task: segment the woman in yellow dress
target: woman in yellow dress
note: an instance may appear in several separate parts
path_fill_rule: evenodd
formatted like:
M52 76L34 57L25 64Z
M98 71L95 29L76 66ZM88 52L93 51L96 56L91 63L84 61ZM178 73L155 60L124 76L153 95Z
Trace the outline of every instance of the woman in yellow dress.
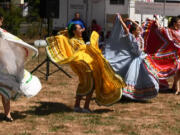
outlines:
M121 98L122 94L122 89L125 85L124 81L117 75L115 73L112 69L109 64L103 56L98 46L98 41L99 35L95 32L92 33L90 40L90 45L85 44L82 38L82 29L80 25L72 23L68 27L68 31L64 31L59 35L47 38L48 45L46 49L49 57L53 61L60 64L69 64L73 71L78 75L79 79L79 83L76 94L76 99L74 109L74 111L79 112L91 112L89 106L90 100L94 91L95 91L97 104L107 106L111 105L116 102ZM80 106L80 103L82 96L86 96L86 99L83 110Z

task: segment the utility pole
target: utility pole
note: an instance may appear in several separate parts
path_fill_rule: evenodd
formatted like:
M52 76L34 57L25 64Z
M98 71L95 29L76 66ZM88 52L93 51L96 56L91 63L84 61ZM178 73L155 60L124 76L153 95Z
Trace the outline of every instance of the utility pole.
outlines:
M164 0L163 9L163 26L165 26L165 16L166 12L165 14L166 6L166 0Z

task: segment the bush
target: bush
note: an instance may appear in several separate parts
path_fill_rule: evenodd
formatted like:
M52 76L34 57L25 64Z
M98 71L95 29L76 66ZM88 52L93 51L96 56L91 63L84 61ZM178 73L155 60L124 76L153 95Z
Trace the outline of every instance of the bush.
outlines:
M43 25L42 27L40 23L41 22L33 22L30 24L32 24L28 29L26 35L26 36L31 39L34 38L39 38L43 39L47 34L47 27Z
M25 20L22 16L22 9L19 7L18 7L11 5L11 8L10 9L6 9L0 8L0 12L4 17L3 28L11 33L15 34L13 35L17 35L19 34L20 26L21 22Z

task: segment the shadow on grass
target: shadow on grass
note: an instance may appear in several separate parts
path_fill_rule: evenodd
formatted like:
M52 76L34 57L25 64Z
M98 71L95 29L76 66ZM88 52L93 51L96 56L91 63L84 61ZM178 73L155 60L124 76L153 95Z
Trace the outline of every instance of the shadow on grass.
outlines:
M21 112L16 111L12 111L14 112L11 112L11 115L14 120L21 119L23 119L27 116Z
M5 115L2 113L0 113L0 122L5 120L3 120L3 119Z
M13 111L15 112L11 112L11 117L12 115L13 120L23 119L27 116L22 113L23 112ZM4 113L0 113L0 122L3 121L4 121L5 114Z
M115 110L109 109L97 109L92 112L94 113L100 114L104 113L113 112Z
M123 104L130 103L138 103L147 104L151 103L151 100L146 100L142 101L144 100L140 101L141 100L137 101L139 100L133 100L126 97L122 96L121 100L117 103L121 103Z
M34 115L38 115L42 116L47 115L54 113L60 113L69 112L73 112L73 110L69 107L62 103L54 102L35 102L41 105L37 106L33 106L31 110L28 110L23 113Z
M168 88L170 89L161 89L160 88L159 93L166 94L175 94L176 90L172 89Z

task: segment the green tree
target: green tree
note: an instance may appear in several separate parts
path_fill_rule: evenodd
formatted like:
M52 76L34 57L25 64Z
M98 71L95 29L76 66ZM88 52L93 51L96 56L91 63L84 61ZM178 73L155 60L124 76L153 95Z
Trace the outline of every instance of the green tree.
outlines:
M3 28L12 33L16 35L20 34L19 33L19 30L21 22L25 20L24 19L22 16L22 9L19 7L12 5L11 5L9 9L6 9L0 8L0 12L4 17Z
M27 18L29 22L38 21L40 20L40 14L39 16L40 8L40 0L28 0L28 2L29 14Z

